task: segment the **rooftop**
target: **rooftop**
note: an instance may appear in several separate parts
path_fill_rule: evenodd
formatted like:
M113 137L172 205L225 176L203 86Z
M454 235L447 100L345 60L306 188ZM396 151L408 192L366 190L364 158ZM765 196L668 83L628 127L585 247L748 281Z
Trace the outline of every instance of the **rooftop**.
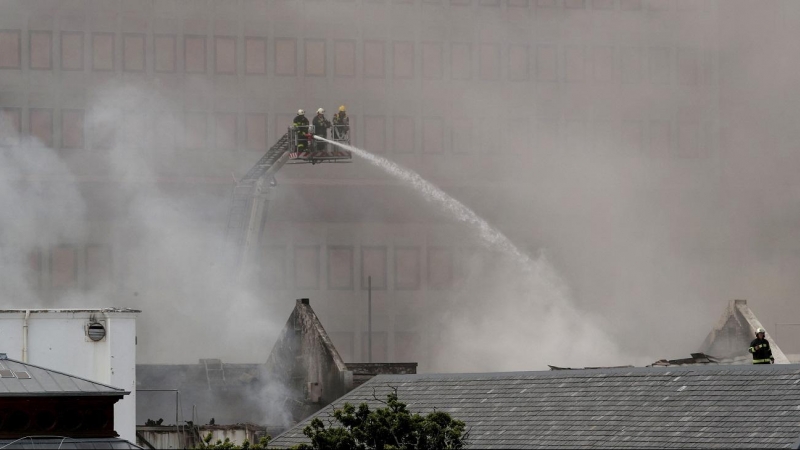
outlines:
M308 440L301 432L313 417L331 418L332 407L348 402L352 404L368 403L373 408L382 406L380 402L394 387L412 412L431 413L435 408L465 422L469 430L470 446L476 448L588 447L675 448L718 446L728 448L767 448L795 446L800 438L800 365L732 366L699 365L679 367L655 367L470 374L383 375L377 376L276 438L270 446L288 447Z
M57 396L122 396L131 393L125 390L68 374L15 360L6 358L4 354L0 353L0 398L8 397Z

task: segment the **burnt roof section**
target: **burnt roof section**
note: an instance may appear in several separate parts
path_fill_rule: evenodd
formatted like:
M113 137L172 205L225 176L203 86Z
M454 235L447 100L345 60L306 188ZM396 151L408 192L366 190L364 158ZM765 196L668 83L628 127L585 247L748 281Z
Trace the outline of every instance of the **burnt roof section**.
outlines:
M705 339L699 351L703 353L715 355L720 358L729 358L734 359L739 356L749 355L748 350L749 344L755 337L755 330L759 328L765 328L748 306L746 300L732 300L714 327ZM770 348L777 364L786 364L791 363L767 330L766 337L770 343Z
M11 359L0 359L0 398L7 397L33 397L74 396L123 396L131 393L125 390L72 375Z
M729 366L707 365L703 366L634 368L475 374L384 375L376 377L276 438L269 445L276 447L289 447L309 440L301 432L314 416L325 421L331 417L332 407L348 402L355 405L366 402L373 408L385 406L378 402L396 387L400 401L406 402L411 411L427 414L435 410L450 413L454 418L464 421L469 429L470 448L532 448L536 447L595 448L676 448L720 446L726 448L770 448L793 446L800 436L800 365Z

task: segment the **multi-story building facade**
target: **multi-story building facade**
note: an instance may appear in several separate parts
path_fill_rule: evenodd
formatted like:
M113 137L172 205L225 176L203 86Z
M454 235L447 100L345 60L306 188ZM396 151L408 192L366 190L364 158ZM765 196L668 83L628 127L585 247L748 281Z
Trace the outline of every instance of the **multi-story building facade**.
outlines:
M496 199L538 189L537 179L547 178L555 155L568 161L589 157L607 158L621 165L647 162L662 174L667 186L717 181L723 176L718 133L720 127L719 18L725 2L676 0L64 0L3 2L0 7L0 108L7 124L1 139L6 146L35 145L20 136L33 136L62 156L87 200L87 238L41 245L30 257L34 285L43 298L55 298L64 292L136 285L129 272L134 230L117 215L121 196L105 195L118 183L138 183L187 194L200 227L223 233L232 173L243 173L286 129L297 109L327 108L329 118L339 105L346 104L352 121L354 144L409 166L460 197L496 223L526 250L537 250L545 239L495 205ZM296 298L309 296L346 361L366 361L365 288L371 275L374 303L374 360L419 361L421 371L434 366L429 348L438 337L422 322L428 307L462 295L457 286L468 271L466 255L483 252L465 228L428 211L405 187L358 163L282 169L265 233L258 279L265 296L282 298L289 309ZM599 263L592 271L572 273L579 294L613 297L621 287L610 281L618 272ZM114 146L154 167L149 179L131 180L108 168ZM123 85L148 93L136 102L119 89ZM45 170L25 175L39 180L51 174Z

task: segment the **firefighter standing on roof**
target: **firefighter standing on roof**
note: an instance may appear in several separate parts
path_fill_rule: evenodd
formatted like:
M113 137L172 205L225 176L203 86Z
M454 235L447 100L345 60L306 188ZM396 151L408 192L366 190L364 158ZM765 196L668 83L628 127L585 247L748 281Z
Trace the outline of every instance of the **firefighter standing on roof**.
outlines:
M299 109L298 114L293 121L293 126L296 130L297 150L299 152L306 151L308 144L308 140L307 133L308 135L309 122L307 118L305 117L305 113L303 109Z
M774 361L768 340L765 337L765 330L759 327L756 331L756 338L750 343L749 352L753 354L753 364L772 364Z
M346 113L346 109L344 105L339 107L339 108L337 113L333 116L333 138L336 140L342 140L349 141L349 118Z
M331 122L327 120L324 116L324 112L325 112L323 108L319 108L316 115L313 120L312 123L314 127L314 135L324 137L322 138L327 138L327 131L331 126ZM316 150L321 151L325 150L326 143L322 141L318 141L316 145Z

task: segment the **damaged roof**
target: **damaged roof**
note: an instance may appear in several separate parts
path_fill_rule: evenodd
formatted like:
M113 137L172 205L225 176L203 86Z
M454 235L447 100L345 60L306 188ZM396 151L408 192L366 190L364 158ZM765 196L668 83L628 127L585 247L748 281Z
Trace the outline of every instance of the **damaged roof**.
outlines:
M717 446L727 448L769 448L795 446L800 438L800 365L728 366L709 365L703 366L634 368L474 374L379 375L274 439L270 447L289 447L309 440L301 432L313 417L332 420L332 407L348 402L352 404L368 403L373 408L381 407L386 395L396 387L399 400L406 403L412 412L429 413L436 409L464 421L469 431L469 446L473 448L528 448L551 447L578 448L680 448Z

